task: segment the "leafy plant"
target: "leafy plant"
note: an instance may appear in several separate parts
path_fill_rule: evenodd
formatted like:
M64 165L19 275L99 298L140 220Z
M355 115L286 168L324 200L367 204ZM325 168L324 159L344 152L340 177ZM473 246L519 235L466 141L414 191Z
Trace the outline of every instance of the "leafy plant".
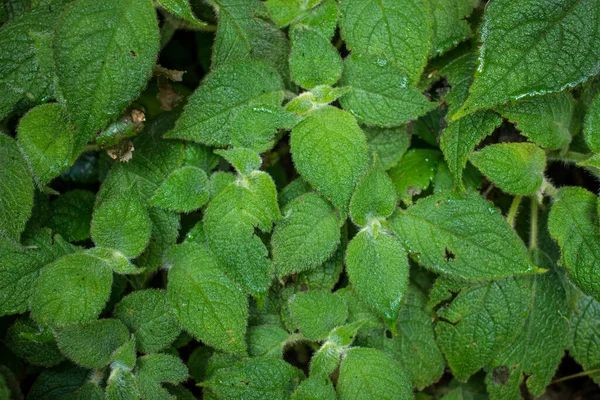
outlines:
M4 0L0 12L0 399L297 399L516 399L555 394L584 398L600 385L600 234L598 195L600 171L600 4L599 0L138 0Z

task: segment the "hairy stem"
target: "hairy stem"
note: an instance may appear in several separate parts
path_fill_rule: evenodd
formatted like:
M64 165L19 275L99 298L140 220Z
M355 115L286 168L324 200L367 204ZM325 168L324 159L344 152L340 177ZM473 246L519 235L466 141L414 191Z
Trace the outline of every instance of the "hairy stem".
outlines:
M529 249L533 249L537 248L538 226L538 205L537 200L533 195L530 199L531 212L530 213L530 228Z
M595 369L593 370L583 371L579 373L563 377L562 377L551 382L550 384L554 384L581 377L589 376L594 375L598 373L600 373L600 369Z
M522 198L522 196L515 196L510 207L507 218L507 222L514 228L518 211Z

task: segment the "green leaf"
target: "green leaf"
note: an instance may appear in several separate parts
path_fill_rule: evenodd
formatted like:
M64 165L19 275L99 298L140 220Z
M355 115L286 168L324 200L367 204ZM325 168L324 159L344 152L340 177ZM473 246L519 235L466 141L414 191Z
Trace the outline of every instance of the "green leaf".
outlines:
M285 276L304 271L312 270L322 264L330 257L337 247L340 240L339 217L329 202L315 193L307 193L291 201L283 210L283 220L276 225L271 240L273 259L278 275Z
M149 208L149 216L152 224L150 242L145 250L135 261L138 266L148 271L156 271L162 264L162 260L163 254L168 248L176 243L178 237L180 226L180 218L179 214L160 209Z
M403 70L382 56L363 54L353 54L345 59L342 81L344 85L350 86L351 90L340 99L342 107L355 116L358 121L367 124L387 127L401 125L422 115L435 108L438 104L429 102L425 96L411 83L411 77Z
M293 320L298 327L301 333L310 339L315 341L325 339L333 328L341 325L346 321L348 314L347 307L343 299L329 292L321 291L299 293L289 300L289 307Z
M411 135L407 132L406 127L387 128L373 127L364 127L363 130L367 138L369 153L376 153L384 169L388 170L396 165L405 153L410 145L411 139Z
M430 0L430 5L433 18L433 37L431 55L439 55L452 48L472 34L471 30L466 19L479 4L479 0Z
M395 322L396 334L390 338L383 338L383 350L399 362L405 370L412 384L420 390L429 385L439 380L444 371L445 361L440 350L437 345L435 340L433 320L433 314L427 303L427 296L414 285L409 285L402 304L398 318Z
M276 71L261 62L235 62L219 68L207 75L201 85L190 98L182 115L177 122L175 128L164 137L169 138L176 138L189 140L210 145L224 146L229 145L233 134L232 125L235 111L239 108L245 106L268 107L279 107L283 99L281 80Z
M348 113L332 107L323 107L312 112L301 122L293 128L291 135L291 147L292 157L298 172L327 198L344 214L347 210L353 192L357 183L367 168L368 154L366 139L353 117Z
M185 148L185 165L203 169L205 173L209 174L219 163L220 157L213 153L213 149L203 145L191 142L187 142Z
M496 114L490 111L478 112L450 123L447 128L443 130L440 140L440 147L450 170L459 188L464 190L464 185L462 179L463 171L466 165L469 154L474 150L476 145L493 132L502 123L502 119Z
M159 48L159 32L156 14L152 2L148 0L108 0L100 3L94 0L78 0L61 15L54 42L56 69L60 91L66 102L66 108L80 132L76 148L83 145L110 122L115 119L131 101L136 98L150 77L155 64Z
M116 305L113 316L125 324L130 331L134 334L138 350L143 353L149 353L158 352L168 347L177 337L181 331L179 324L171 312L171 308L167 302L167 294L166 290L146 289L148 290L136 291L125 297Z
M112 270L105 262L90 255L79 253L64 256L41 270L40 274L33 286L30 308L32 318L43 324L64 325L77 322L86 322L96 319L104 307L110 296L113 279Z
M516 233L492 204L481 197L478 193L468 192L467 194L447 193L436 194L421 200L406 210L400 210L394 216L391 223L396 234L405 240L405 246L412 257L428 269L447 276L469 280L484 280L522 274L542 272L530 262L526 247Z
M333 290L333 289L340 279L340 276L344 268L344 255L345 243L340 243L336 251L324 263L312 270L306 271L298 275L298 280L310 290ZM344 236L343 242L347 242Z
M106 392L106 400L138 400L141 396L135 377L131 372L118 369L111 373L107 383Z
M20 120L18 127L18 141L27 159L38 185L44 186L70 166L77 154L74 154L75 133L62 106L53 103L39 106L28 113Z
M279 218L279 211L275 186L269 175L260 171L256 171L245 177L239 177L235 183L229 185L214 199L210 203L207 209L203 220L205 231L211 249L221 264L227 274L244 287L255 296L265 293L270 285L274 272L272 263L268 258L268 251L261 239L255 235L255 227L264 232L269 232L274 221Z
M479 52L479 63L468 99L454 119L480 109L487 108L527 96L534 96L561 91L568 87L572 87L599 73L600 65L597 61L600 56L600 52L594 44L600 35L599 26L591 16L599 12L600 6L595 0L570 0L559 2L549 8L544 0L527 0L516 3L510 0L500 0L489 4L485 11L484 21L480 30L482 45ZM529 19L532 12L536 15L535 21Z
M570 311L567 297L556 272L552 270L547 273L536 275L530 278L532 288L529 303L529 314L526 321L521 327L517 336L511 344L495 357L490 367L494 368L487 374L486 380L488 391L491 396L499 398L519 398L520 388L524 380L530 393L534 396L541 396L551 381L563 356L568 341L569 321L565 316L569 315ZM534 256L539 265L553 269L552 261L544 254L537 252ZM504 378L508 371L508 380Z
M246 105L238 107L233 111L230 123L231 143L234 147L246 147L253 150L257 153L261 153L271 149L275 144L274 136L279 128L291 129L296 121L294 115L288 111L280 107Z
M134 265L119 251L111 249L99 247L95 247L86 251L85 253L101 260L111 267L114 272L118 274L135 274L143 272L143 269L139 269Z
M444 101L448 104L448 111L446 119L449 121L456 113L464 103L469 94L469 90L472 84L476 67L476 63L477 55L475 51L470 49L457 49L457 54L444 63L438 72L440 76L444 76L452 88L443 97ZM456 54L453 51L452 55Z
M234 149L222 150L216 150L215 153L221 156L231 164L237 170L240 175L249 175L251 172L259 170L262 163L262 159L258 153L250 149L246 148L232 148Z
M133 196L123 195L123 196L111 198L101 204L94 212L91 227L91 235L94 242L97 246L111 248L121 251L127 258L132 258L140 254L146 247L150 239L152 226L146 208L139 199Z
M127 327L117 320L113 319L102 319L95 321L72 324L58 329L55 335L60 350L71 360L77 364L87 368L100 368L106 366L111 360L112 354L128 340L130 335Z
M301 371L295 368L283 360L271 358L254 358L240 361L231 366L218 369L205 384L218 398L229 399L259 400L263 399L284 400L289 398L304 375Z
M450 291L459 293L451 304L438 310L439 319L436 328L436 335L438 344L444 353L455 377L463 381L483 367L488 366L496 356L500 355L515 339L528 316L532 289L530 281L522 278L510 278L480 283L468 284L457 282L455 287L446 292L449 298L452 294Z
M394 237L383 231L375 232L368 230L362 230L350 241L346 254L346 267L350 282L365 302L383 316L389 325L393 327L401 306L401 302L407 289L409 272L408 260L401 243Z
M442 155L438 150L430 149L411 149L405 154L397 165L389 171L389 175L401 200L406 203L412 203L412 198L428 188L435 175L437 167Z
M269 12L271 19L280 27L285 27L301 16L306 10L306 6L297 0L266 0L265 5Z
M89 191L83 190L75 190L64 193L51 203L51 212L48 225L54 231L58 233L68 241L73 242L83 241L90 238L90 227L95 199L95 194Z
M27 163L20 153L16 141L0 132L0 164L3 166L0 169L0 236L6 236L18 241L22 232L25 228L25 224L31 215L33 204L34 187Z
M167 10L177 16L194 25L199 26L203 26L207 25L205 21L200 21L194 14L190 5L189 0L158 0L158 3Z
M209 199L208 183L208 178L204 170L191 166L184 166L172 172L161 186L156 191L147 204L168 210L182 212L191 212L203 206Z
M395 62L407 75L409 83L415 83L420 77L430 52L432 36L432 19L427 1L423 0L404 0L400 2L396 0L348 0L342 2L340 6L340 17L341 35L350 51L357 54L372 54Z
M584 131L585 140L590 149L596 153L600 153L600 95L598 95L593 102L587 113L585 118Z
M0 237L0 315L17 314L26 312L30 298L33 293L33 285L43 267L60 257L73 252L75 248L66 242L59 236L52 238L49 231L42 231L35 239L33 245L23 248Z
M188 374L188 369L179 357L173 355L157 353L138 358L138 364L136 369L137 373L136 377L141 396L146 400L169 400L173 398L166 389L161 386L161 383L169 383L174 385L187 380Z
M54 95L54 91L51 74L43 67L44 59L36 42L36 38L45 37L53 33L61 8L57 7L52 11L42 8L22 14L4 25L0 31L0 55L2 59L0 66L0 90L3 94L0 98L0 121L15 109L19 109L36 105Z
M525 196L532 195L541 187L544 177L544 172L546 165L545 152L533 143L499 143L487 146L469 156L469 161L476 167L493 183L504 192L514 195L520 195Z
M28 394L28 398L39 400L72 399L77 397L78 391L88 380L89 370L74 366L68 365L64 365L54 369L48 369L43 371L34 382Z
M338 3L334 0L324 0L317 6L303 14L295 23L304 25L316 30L329 39L332 39L335 33L337 27L338 17Z
M169 272L169 282L167 288L168 302L173 313L184 329L206 344L228 353L241 354L246 354L245 336L248 313L248 300L242 290L223 273L213 258L202 245L191 243L186 243L171 248L166 255L166 263L171 266ZM202 318L197 317L202 314Z
M115 351L113 353L111 359L111 368L114 370L132 371L135 367L137 355L136 348L136 343L135 336L130 335L129 340L123 345Z
M498 112L505 118L514 123L517 129L524 135L540 146L549 149L559 149L567 145L571 140L571 128L575 106L573 98L568 93L560 93L523 100L505 105L498 108Z
M45 328L28 318L20 317L8 330L6 340L7 347L20 358L25 359L28 363L47 367L51 367L56 365L63 361L64 357L58 348L50 329Z
M251 327L248 329L247 340L249 357L258 357L262 356L278 358L282 358L285 344L290 335L287 331L277 326L261 325L262 326Z
M213 0L218 16L218 25L212 53L212 69L216 70L235 61L244 61L248 60L265 62L276 70L287 81L289 77L289 43L284 33L277 28L274 24L261 18L266 15L267 11L263 3L256 0Z
M394 185L387 173L383 169L377 155L374 155L373 165L371 167L360 180L352 197L350 205L350 215L353 222L359 226L365 226L375 219L384 219L390 216L396 208L396 195Z
M373 398L389 398L414 399L412 387L408 378L400 365L388 355L376 349L364 348L353 348L347 352L345 357L341 364L337 388L337 393L340 400L361 398L366 392Z
M597 208L598 201L597 196L582 188L576 187L566 187L559 190L549 216L548 228L552 237L557 240L561 250L561 262L567 269L571 280L586 294L600 300L600 276L596 273L600 260L600 234L598 222Z
M597 328L597 322L600 317L600 304L592 297L581 294L577 298L576 309L570 318L571 328L569 334L569 354L582 366L585 371L599 369L600 367L600 360L595 356L600 350L600 333ZM596 383L600 382L600 376L596 374L590 376Z
M292 45L290 56L290 70L292 79L299 85L304 88L310 89L318 85L332 85L337 82L342 73L342 60L337 50L330 42L328 38L323 36L317 31L303 25L299 25L291 30L290 34Z
M293 400L336 400L335 390L331 381L328 377L322 377L318 378L314 377L309 377L300 384L294 393L292 397Z

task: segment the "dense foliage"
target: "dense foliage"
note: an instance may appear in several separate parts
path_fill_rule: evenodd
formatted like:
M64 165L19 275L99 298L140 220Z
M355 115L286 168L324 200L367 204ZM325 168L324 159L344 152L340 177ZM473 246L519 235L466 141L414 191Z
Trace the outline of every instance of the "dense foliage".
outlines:
M517 399L557 394L587 396L600 384L600 231L597 177L600 169L600 0L379 0L3 0L0 13L0 400L17 399L234 399Z

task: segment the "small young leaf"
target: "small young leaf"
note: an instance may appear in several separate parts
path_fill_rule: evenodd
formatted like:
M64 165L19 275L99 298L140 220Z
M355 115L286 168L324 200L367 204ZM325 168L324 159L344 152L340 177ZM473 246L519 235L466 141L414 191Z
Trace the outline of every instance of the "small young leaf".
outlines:
M113 316L123 322L135 336L138 350L143 353L147 353L158 352L168 347L177 337L181 331L179 324L173 315L167 301L167 292L163 290L148 289L141 291L136 291L125 297L116 305Z
M513 195L529 196L535 193L540 187L544 179L543 175L546 164L545 152L533 143L499 143L484 147L482 150L472 153L469 157L469 161L483 173L486 177L503 191Z
M466 19L479 4L479 0L430 0L430 5L433 18L433 26L432 55L439 55L452 48L471 34L471 30Z
M133 100L137 97L151 75L159 48L159 32L156 14L152 2L148 0L110 0L99 2L92 0L76 0L61 16L54 42L56 69L60 91L66 102L66 108L80 131L76 147L83 145L117 116Z
M119 251L111 249L99 247L95 247L86 251L85 254L95 257L103 261L112 268L113 271L118 274L134 274L143 272L143 269L139 269L134 265Z
M33 204L34 187L27 163L22 156L18 148L16 141L0 132L0 165L3 165L0 169L0 233L18 241L22 232L25 228L25 223L31 215Z
M291 298L289 302L289 308L293 319L300 331L308 338L315 341L325 339L330 331L334 328L341 325L346 321L348 314L347 307L343 299L329 292L316 291L298 294Z
M412 387L408 378L400 365L388 355L376 349L364 348L353 348L347 352L345 357L341 364L337 389L338 398L341 400L361 398L366 392L373 398L390 398L390 396L401 399L414 399Z
M6 344L9 349L19 357L24 359L29 363L49 367L55 366L65 359L58 348L50 329L45 328L28 318L20 317L8 330L6 340Z
M335 250L340 240L339 217L329 202L315 193L307 193L291 201L283 211L284 219L276 225L271 240L273 259L277 272L281 276L286 276L295 273L311 270L324 263Z
M126 343L130 335L127 327L117 320L113 319L102 319L100 320L83 323L75 323L58 329L55 335L60 350L71 360L77 364L87 368L101 368L107 365L111 360L112 354L119 348Z
M280 27L285 27L298 18L307 10L299 0L266 0L265 5L269 12L271 19Z
M117 369L112 371L107 383L106 394L106 400L138 400L141 396L135 377L130 371L124 371L120 369Z
M362 230L350 241L346 254L346 266L350 282L365 302L383 316L389 325L393 327L398 316L402 299L407 289L409 272L408 260L401 243L393 236L381 231L377 233L366 230Z
M592 151L596 153L600 153L600 93L595 99L589 109L587 113L585 118L584 133L586 143Z
M479 64L469 96L456 118L480 109L487 108L527 96L533 96L561 91L585 81L599 72L600 66L597 61L600 56L600 52L594 44L599 34L599 26L589 16L598 12L600 6L595 0L571 1L561 2L552 7L546 7L547 3L543 0L524 0L517 3L510 0L500 0L489 4L485 11L484 21L480 30L482 44L479 54ZM529 16L532 11L536 13L536 22L532 24Z
M141 255L135 259L135 263L142 269L149 271L156 271L162 264L162 260L163 254L168 248L176 243L180 227L180 215L176 213L165 210L154 208L150 208L148 211L152 226L151 230L152 232L149 244Z
M203 206L209 200L208 182L208 178L204 170L191 166L185 166L172 172L161 186L156 191L147 204L168 210L182 212L191 212Z
M222 67L207 75L201 85L190 98L182 115L178 120L174 129L164 137L169 138L176 138L189 140L209 145L225 146L230 144L232 133L232 120L236 109L243 106L255 106L276 107L280 106L283 99L282 92L282 84L277 72L262 62L235 62Z
M349 50L358 54L368 53L394 61L408 74L408 79L411 84L418 81L430 52L432 36L432 19L427 1L421 0L404 0L400 3L396 0L346 0L340 4L340 18L341 34Z
M293 128L291 135L291 150L294 163L299 173L344 213L346 212L354 189L367 167L368 157L366 138L351 115L338 109L327 106L312 112L301 122Z
M391 224L396 234L405 240L405 246L412 257L427 268L435 272L457 278L469 280L480 280L540 272L529 260L527 250L519 237L493 205L481 197L478 193L469 192L464 195L453 193L443 193L434 195L421 200L405 211L401 210L393 217Z
M135 257L141 253L146 247L150 239L152 226L147 210L139 199L133 196L126 195L109 199L101 204L95 211L93 217L91 227L91 235L94 242L97 246L115 249L121 251L126 257L131 258Z
M75 133L62 106L53 103L39 106L28 113L20 120L18 127L18 141L27 159L38 185L44 186L69 167L77 155L74 151Z
M101 312L110 296L113 279L112 270L105 262L90 255L79 253L75 253L63 257L42 269L33 286L30 309L32 318L43 324L64 325L77 322L84 322L94 320ZM80 300L85 298L85 302Z
M250 149L246 148L232 148L234 149L222 150L216 150L215 153L223 157L237 170L240 175L249 175L251 172L259 170L262 163L262 159L258 153Z
M278 358L282 358L284 349L284 345L290 335L287 331L277 326L263 325L249 328L247 336L248 350L250 357L258 357L262 356Z
M568 93L561 93L527 99L505 105L498 108L498 112L505 118L514 123L517 129L524 135L540 146L549 149L559 149L567 145L571 140L571 127L575 105L573 98Z
M490 111L484 111L470 115L450 123L447 128L443 130L440 140L440 147L450 170L459 188L464 190L464 186L462 178L463 172L466 165L469 154L474 150L476 145L495 130L502 123L502 119L496 114Z
M213 258L203 246L193 243L186 243L171 248L165 256L167 265L171 265L169 272L169 281L167 289L168 301L173 313L182 326L193 335L207 344L225 352L237 354L246 354L245 336L248 313L248 300L242 290L223 273ZM198 318L199 313L203 318Z
M364 227L373 219L384 219L390 216L396 208L396 193L393 183L388 175L383 169L377 155L375 155L372 166L360 180L352 197L350 205L350 215L353 222L359 226Z
M561 249L561 262L567 269L571 280L586 294L600 300L600 276L597 272L598 265L600 265L600 235L597 210L598 206L597 196L582 188L574 187L566 187L559 190L556 200L552 207L549 217L548 228L553 238L558 241Z
M406 131L406 127L387 128L373 127L364 127L363 130L366 136L370 153L376 153L380 160L383 169L387 171L396 165L405 153L410 145L411 135Z
M95 197L94 193L84 190L73 190L63 194L51 203L51 213L48 225L54 231L58 233L70 242L74 242L83 241L90 238L90 226L94 207Z
M231 366L218 369L205 385L219 398L226 399L245 399L252 400L267 399L289 399L291 395L304 375L301 371L282 360L271 358L253 358L240 361Z
M188 370L184 363L177 357L173 355L157 353L139 357L136 370L137 372L136 377L141 396L145 400L169 400L173 398L166 389L161 386L163 382L175 385L186 380L188 376Z
M411 79L406 72L384 57L364 54L352 54L344 60L343 84L351 87L350 91L340 99L341 105L361 122L370 125L384 126L388 127L401 125L422 115L435 108L437 104L429 102L425 96L415 87L411 86Z
M292 400L336 400L335 390L331 381L328 377L309 377L300 384L292 396Z
M345 243L340 243L336 251L324 263L312 270L301 273L298 276L298 280L310 290L327 290L331 291L340 280L340 276L344 268L344 255ZM344 236L343 241L347 242Z
M206 174L209 174L212 170L216 168L220 160L219 156L213 153L213 149L207 146L200 144L191 142L187 142L185 148L185 165L203 169Z
M192 10L190 5L189 0L158 0L158 3L167 10L177 16L194 25L199 26L203 26L208 25L204 22L199 20L194 14Z
M337 50L330 42L328 38L323 36L317 31L302 25L292 28L290 34L292 45L290 59L290 70L292 79L303 88L310 89L318 85L332 85L337 82L342 73L342 60Z
M389 171L389 175L395 187L396 192L402 201L406 203L411 203L413 196L418 195L424 190L428 188L435 175L437 167L442 155L438 150L428 149L411 149L405 154L397 165Z

